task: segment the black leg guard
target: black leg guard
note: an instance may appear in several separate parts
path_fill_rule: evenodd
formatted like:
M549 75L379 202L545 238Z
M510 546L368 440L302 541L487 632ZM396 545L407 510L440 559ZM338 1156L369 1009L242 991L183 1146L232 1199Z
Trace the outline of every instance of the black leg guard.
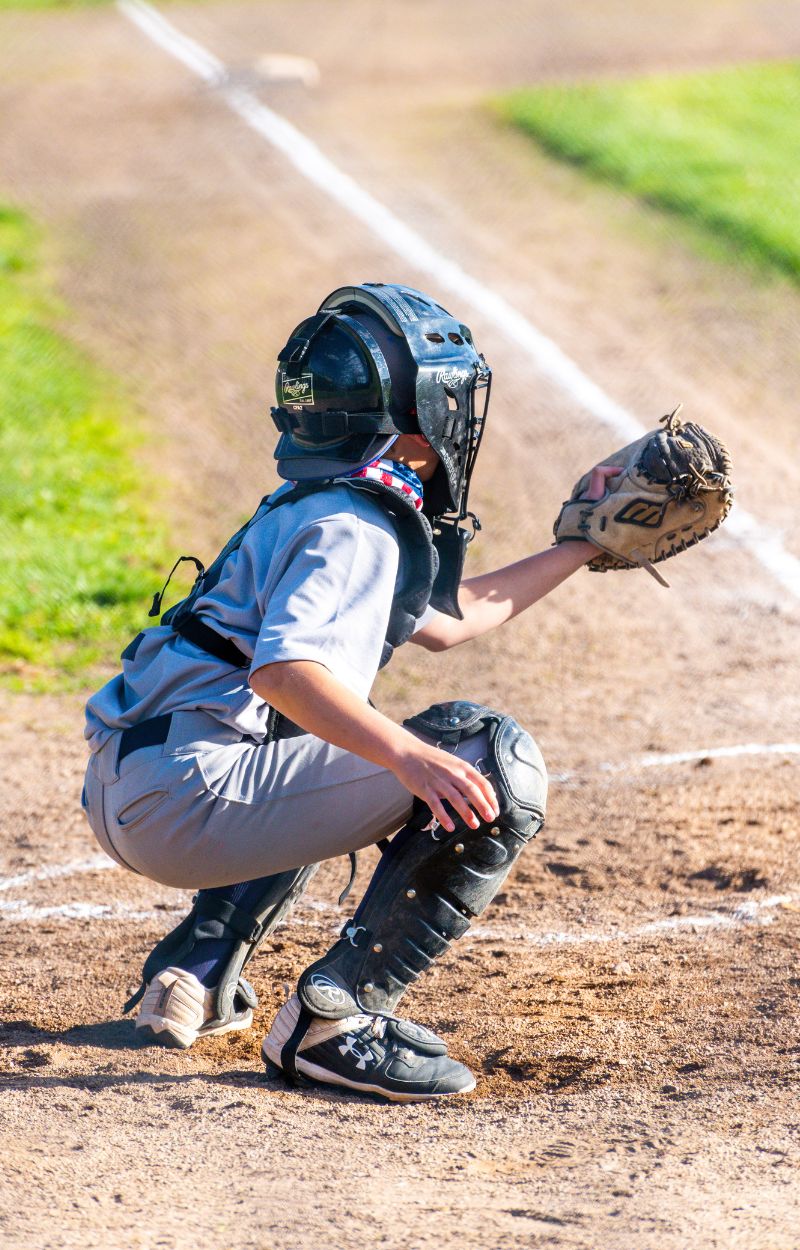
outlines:
M478 767L492 779L501 811L497 821L472 830L457 816L455 832L447 834L424 806L392 840L355 915L328 954L308 968L299 979L298 995L302 1004L315 1015L335 1019L361 1012L392 1013L407 987L464 932L496 895L518 855L539 830L544 820L547 788L546 770L537 744L512 718L472 702L438 704L404 724L434 739L443 747L456 749L461 741L484 731L489 745Z
M195 896L191 912L156 945L144 963L141 986L125 1005L123 1011L127 1013L141 1000L150 981L169 966L179 966L199 941L221 938L235 943L216 987L214 1004L216 1019L208 1024L228 1019L239 1006L254 1008L258 1003L252 987L240 974L262 941L273 932L305 890L320 865L314 864L274 875L266 880L262 897L252 911L246 911L202 889Z

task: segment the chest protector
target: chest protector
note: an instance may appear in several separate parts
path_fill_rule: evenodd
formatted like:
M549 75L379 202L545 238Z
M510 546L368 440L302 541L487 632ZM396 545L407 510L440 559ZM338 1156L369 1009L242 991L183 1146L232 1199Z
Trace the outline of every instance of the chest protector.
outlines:
M453 579L440 577L440 562L429 522L404 493L377 480L341 478L334 482L375 495L392 520L401 550L401 561L380 662L381 669L388 663L395 649L410 638L420 617L431 602L450 614L457 589L449 584ZM249 667L251 661L238 647L202 620L195 610L195 604L218 584L227 560L241 545L249 529L269 511L326 488L332 483L325 481L318 483L302 483L275 499L265 496L254 514L228 541L208 569L193 556L182 556L175 564L162 591L155 595L149 616L158 616L169 581L181 561L192 561L199 571L189 595L162 614L160 623L232 667ZM123 658L133 655L137 639L123 653Z

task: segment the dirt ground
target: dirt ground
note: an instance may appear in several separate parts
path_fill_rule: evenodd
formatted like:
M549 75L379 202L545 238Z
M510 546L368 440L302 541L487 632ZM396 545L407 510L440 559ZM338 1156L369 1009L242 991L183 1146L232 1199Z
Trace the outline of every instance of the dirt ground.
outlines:
M800 1245L798 1107L798 767L788 751L712 759L714 747L800 742L797 604L750 555L721 534L670 567L670 593L644 576L578 577L500 634L444 657L400 653L376 690L381 707L399 717L438 697L473 696L510 710L536 734L555 779L547 827L494 906L409 998L408 1012L440 1031L480 1078L474 1095L444 1106L392 1107L326 1091L290 1091L262 1074L259 1041L287 986L343 921L334 904L345 869L327 864L293 918L250 966L261 1001L254 1030L178 1053L140 1047L119 1010L151 945L179 916L189 897L130 876L103 860L76 805L84 765L80 697L1 697L0 908L3 924L0 1231L13 1248L110 1247L407 1247L793 1250ZM406 220L542 327L614 398L653 422L679 399L730 444L741 505L778 530L795 518L800 481L796 289L698 257L676 225L540 156L524 139L498 129L480 105L490 91L538 79L718 64L799 53L798 4L712 2L478 4L471 0L383 5L357 0L170 5L169 16ZM65 329L126 381L152 432L148 462L179 547L208 554L274 480L268 419L274 357L290 329L331 288L353 280L424 281L307 183L189 74L110 9L0 15L0 186L52 228L57 282L76 314ZM474 495L485 526L471 566L482 570L548 544L551 519L570 483L609 448L609 437L471 309L464 313L497 373L492 412ZM273 51L312 56L322 71L318 89L260 81L258 58ZM698 752L696 760L642 767L645 753Z

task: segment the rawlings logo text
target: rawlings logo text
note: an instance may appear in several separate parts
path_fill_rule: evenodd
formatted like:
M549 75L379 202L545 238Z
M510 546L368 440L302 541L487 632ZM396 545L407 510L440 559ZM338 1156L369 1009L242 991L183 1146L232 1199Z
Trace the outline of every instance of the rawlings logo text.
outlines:
M346 999L344 992L335 982L328 977L320 973L314 973L310 979L310 983L320 996L335 1006L339 1006L345 1003Z
M281 375L281 388L284 402L290 402L294 404L313 404L313 374L306 373L297 378L291 378L284 374Z
M469 377L469 371L456 368L442 369L437 371L435 379L437 383L453 388L461 386Z

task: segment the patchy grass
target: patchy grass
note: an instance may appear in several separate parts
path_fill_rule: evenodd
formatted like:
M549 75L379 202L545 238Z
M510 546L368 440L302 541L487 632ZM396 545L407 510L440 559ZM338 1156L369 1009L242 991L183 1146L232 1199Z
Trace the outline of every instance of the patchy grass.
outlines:
M42 10L47 9L56 10L63 10L94 6L110 3L110 0L0 0L0 11L7 10Z
M67 314L50 293L39 263L41 236L30 220L20 213L0 207L0 460L3 474L0 507L0 673L5 684L28 689L78 686L92 679L145 621L149 598L166 563L161 526L145 508L139 474L132 453L137 440L119 385L99 371L76 347L52 327Z
M796 119L800 112L800 63L752 64L718 71L569 86L552 86L514 91L491 102L498 116L535 138L547 151L701 227L707 239L727 242L727 251L756 264L773 266L800 280L800 164L797 157Z

